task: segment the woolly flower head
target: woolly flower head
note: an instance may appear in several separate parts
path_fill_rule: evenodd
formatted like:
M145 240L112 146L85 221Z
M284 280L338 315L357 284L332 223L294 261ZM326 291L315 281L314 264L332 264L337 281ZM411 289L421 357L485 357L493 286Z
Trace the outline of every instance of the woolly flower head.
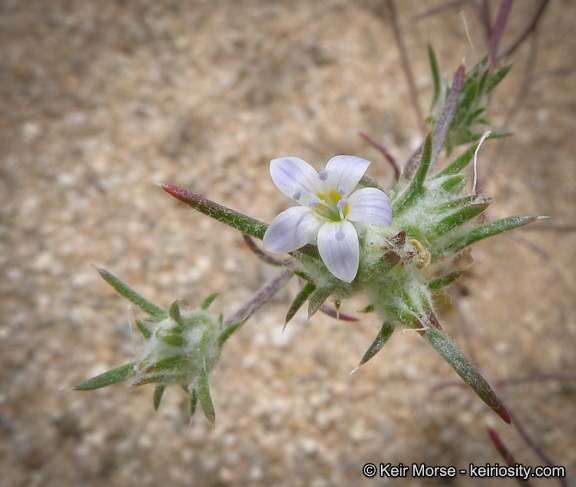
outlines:
M359 265L360 249L356 223L366 223L375 225L390 226L392 219L392 211L389 199L384 192L375 188L364 188L353 192L369 165L370 161L354 156L340 155L330 159L323 170L318 173L312 166L303 160L295 157L285 157L272 160L270 164L271 177L278 188L287 196L302 205L290 208L281 213L272 221L265 234L263 240L265 249L274 253L291 252L307 244L316 244L322 260L330 272L339 279L349 283L356 277Z

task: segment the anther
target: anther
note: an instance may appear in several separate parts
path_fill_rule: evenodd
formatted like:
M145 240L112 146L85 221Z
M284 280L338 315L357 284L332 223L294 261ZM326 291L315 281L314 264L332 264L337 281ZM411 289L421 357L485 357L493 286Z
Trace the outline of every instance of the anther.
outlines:
M297 201L301 198L302 194L302 190L301 189L297 189L294 194L293 197L294 200Z
M326 170L323 170L318 173L319 180L325 181L327 179L328 175Z

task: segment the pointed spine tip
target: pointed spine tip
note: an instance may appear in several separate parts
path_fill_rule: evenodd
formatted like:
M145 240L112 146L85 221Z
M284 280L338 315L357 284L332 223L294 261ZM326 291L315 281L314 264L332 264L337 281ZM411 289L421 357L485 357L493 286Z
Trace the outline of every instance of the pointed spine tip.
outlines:
M101 276L110 274L107 270L102 267L100 267L94 264L91 264L94 268Z
M509 412L504 405L500 402L500 403L497 408L494 408L494 411L500 416L502 420L508 424L512 425L512 420L511 416Z
M183 195L187 191L174 185L162 183L153 183L155 184L171 195L179 199L181 199L178 197Z

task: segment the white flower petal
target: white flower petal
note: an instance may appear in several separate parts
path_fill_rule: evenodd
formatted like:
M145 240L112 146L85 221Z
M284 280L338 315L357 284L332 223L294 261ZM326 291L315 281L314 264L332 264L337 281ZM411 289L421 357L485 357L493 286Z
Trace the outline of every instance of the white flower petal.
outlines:
M356 186L364 174L371 162L355 156L340 155L331 158L326 165L327 179L326 184L328 188L338 191L342 187L346 195L350 193Z
M355 222L362 222L385 226L390 226L392 221L392 211L390 202L386 194L380 190L375 188L364 188L354 192L349 196L346 219Z
M311 194L319 192L322 187L321 182L315 169L305 161L296 157L283 157L274 159L270 163L270 173L273 180L276 185L284 194L290 198L300 202L304 205L308 203Z
M332 222L324 223L318 232L317 241L318 249L321 257L328 270L337 278L349 283L354 279L357 273L359 264L359 242L356 230L352 223L345 221L330 223Z
M322 223L313 213L310 209L302 206L297 206L288 209L276 216L269 226L264 235L263 240L264 248L268 251L275 253L281 253L290 252L295 250L314 240Z

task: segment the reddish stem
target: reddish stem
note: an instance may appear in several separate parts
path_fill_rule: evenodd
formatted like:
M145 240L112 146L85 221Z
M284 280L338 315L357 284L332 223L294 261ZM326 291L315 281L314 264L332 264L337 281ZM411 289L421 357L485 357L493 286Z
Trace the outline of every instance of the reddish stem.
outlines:
M496 21L493 27L490 39L490 47L491 65L496 68L498 63L498 58L497 53L499 44L501 40L510 12L514 0L502 0Z
M382 154L391 165L394 171L394 175L395 181L398 181L400 174L400 169L395 158L392 155L385 147L374 139L374 138L367 134L360 132L359 134L363 139L382 153Z

